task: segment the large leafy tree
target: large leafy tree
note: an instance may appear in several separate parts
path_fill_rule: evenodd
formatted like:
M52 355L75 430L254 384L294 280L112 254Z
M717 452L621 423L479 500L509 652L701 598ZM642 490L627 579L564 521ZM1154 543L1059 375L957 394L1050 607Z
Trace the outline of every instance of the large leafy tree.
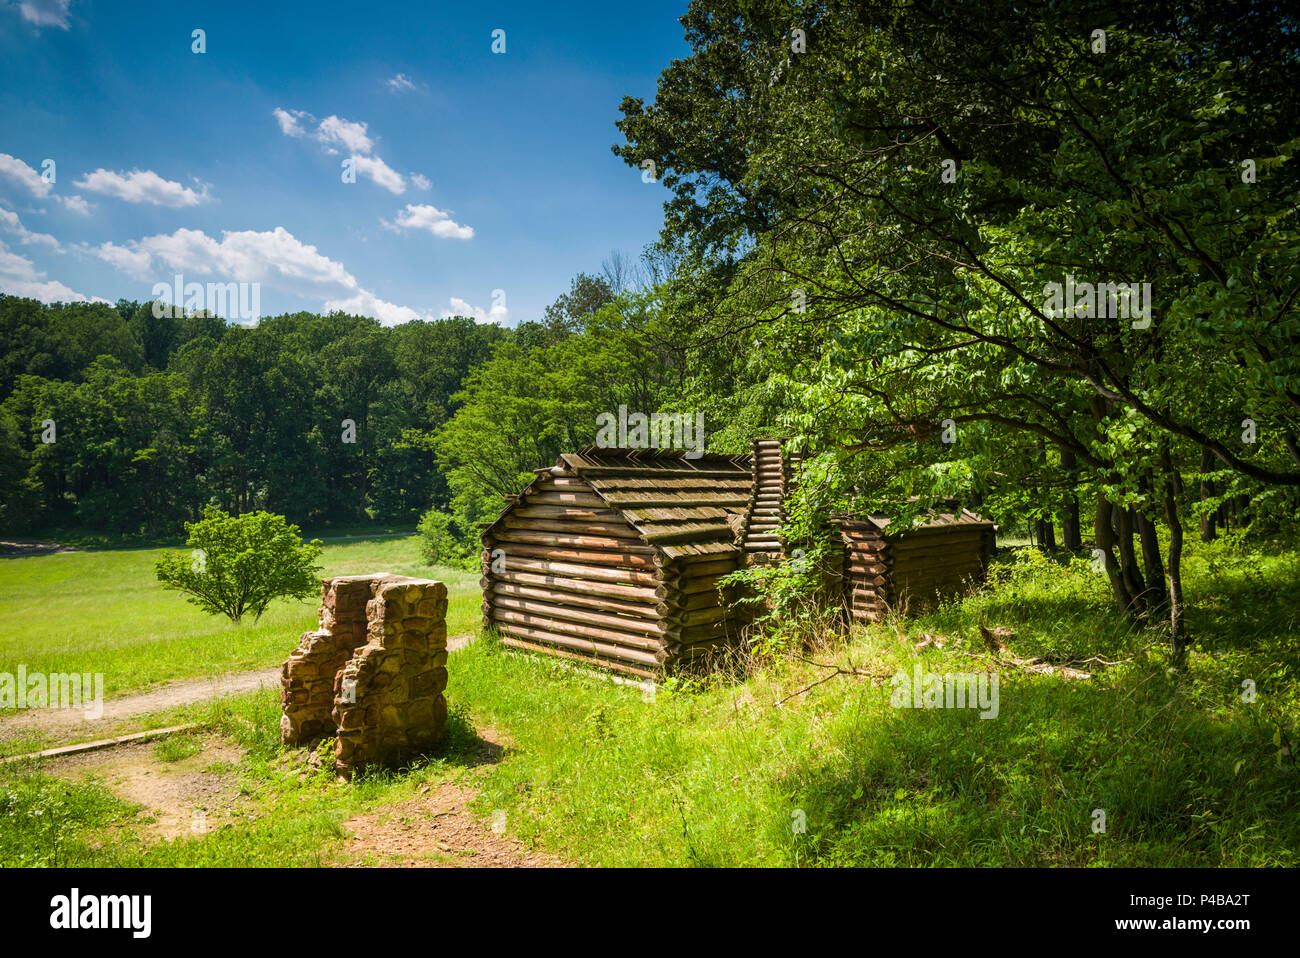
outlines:
M695 288L709 283L727 292L704 300L695 321L708 344L732 339L762 344L763 365L783 369L788 421L813 445L875 455L910 443L923 470L894 471L939 493L964 474L984 486L1007 458L988 435L1013 432L1053 448L1047 463L1096 498L1094 530L1121 607L1140 613L1147 593L1125 523L1136 522L1154 540L1154 518L1168 523L1171 626L1177 650L1181 639L1179 499L1183 464L1204 453L1225 473L1259 485L1300 486L1300 319L1297 315L1295 120L1297 116L1295 24L1266 4L1239 4L1226 16L1220 4L1017 4L1009 2L815 3L703 1L682 18L694 53L664 71L654 104L624 100L620 154L634 167L653 160L670 190L663 241L690 265ZM1045 289L1070 279L1152 284L1152 320L1051 309ZM933 443L946 419L971 443ZM1259 442L1242 444L1242 418L1254 422ZM1110 555L1114 525L1120 527L1119 558Z

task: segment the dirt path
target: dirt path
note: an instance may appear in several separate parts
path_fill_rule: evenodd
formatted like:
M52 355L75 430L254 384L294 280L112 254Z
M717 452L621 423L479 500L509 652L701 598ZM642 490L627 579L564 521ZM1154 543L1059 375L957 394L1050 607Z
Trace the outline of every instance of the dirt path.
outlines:
M200 701L266 688L279 687L280 669L276 667L217 676L171 682L156 689L105 701L102 716L89 719L81 709L28 709L13 713L0 713L0 736L33 731L64 734L76 727L95 730L148 713ZM473 637L470 633L452 637L448 641L449 651L455 651L464 647Z

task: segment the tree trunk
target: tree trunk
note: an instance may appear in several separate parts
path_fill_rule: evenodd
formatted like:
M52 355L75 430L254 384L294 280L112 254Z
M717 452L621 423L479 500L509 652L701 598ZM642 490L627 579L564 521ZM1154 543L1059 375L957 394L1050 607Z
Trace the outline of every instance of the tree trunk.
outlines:
M1053 525L1050 516L1046 518L1040 518L1035 520L1035 537L1040 548L1045 549L1055 549L1056 545Z
M1166 574L1161 555L1157 529L1154 522L1142 512L1137 512L1136 523L1141 545L1142 557L1147 589L1145 595L1146 602L1153 615L1163 615L1168 609L1168 596L1165 584Z
M1170 529L1167 572L1169 593L1171 652L1176 662L1180 662L1184 656L1186 647L1183 616L1184 604L1181 577L1181 555L1183 543L1183 529L1177 512L1176 477L1171 463L1167 440L1162 444L1161 459L1164 474L1164 505L1166 521Z
M1146 589L1138 564L1133 538L1134 532L1134 512L1131 508L1115 509L1118 519L1118 531L1117 540L1120 562L1120 571L1132 600L1135 616L1145 613L1146 605L1143 597Z
M1061 453L1061 462L1067 476L1068 486L1062 498L1060 519L1062 531L1062 541L1065 548L1073 553L1082 550L1080 523L1080 510L1077 489L1078 470L1075 454L1072 450L1062 448Z
M1114 555L1115 535L1112 528L1113 506L1100 491L1097 497L1094 531L1095 546L1100 555L1103 568L1108 577L1118 608L1125 617L1131 621L1135 618L1135 612L1132 594L1129 590Z
M1203 507L1205 502L1213 497L1215 493L1212 482L1203 475L1213 469L1214 457L1209 448L1202 446L1200 453L1199 471L1203 474L1199 483L1199 497ZM1216 521L1216 514L1219 510L1207 510L1202 512L1200 520L1200 535L1203 542L1212 542L1217 538Z

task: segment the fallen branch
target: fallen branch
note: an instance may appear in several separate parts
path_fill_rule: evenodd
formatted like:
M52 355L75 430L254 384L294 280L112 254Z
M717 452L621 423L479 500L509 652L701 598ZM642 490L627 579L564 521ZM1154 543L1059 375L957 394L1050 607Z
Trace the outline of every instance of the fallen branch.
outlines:
M829 674L797 691L793 692L774 703L774 707L779 707L787 701L812 689L840 675L845 675L874 678L887 680L893 673L884 673L858 669L855 665L847 669L831 663L823 663L800 656L795 656L801 661L817 667L833 670Z

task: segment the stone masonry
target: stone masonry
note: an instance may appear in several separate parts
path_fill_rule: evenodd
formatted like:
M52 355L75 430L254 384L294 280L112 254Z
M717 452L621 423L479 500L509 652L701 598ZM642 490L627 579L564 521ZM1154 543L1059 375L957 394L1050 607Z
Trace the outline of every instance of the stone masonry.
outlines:
M439 582L386 574L343 576L323 580L319 630L304 633L299 646L282 667L282 741L287 745L302 745L321 737L336 735L335 768L345 775L366 764L392 765L444 739L446 730L446 587Z

